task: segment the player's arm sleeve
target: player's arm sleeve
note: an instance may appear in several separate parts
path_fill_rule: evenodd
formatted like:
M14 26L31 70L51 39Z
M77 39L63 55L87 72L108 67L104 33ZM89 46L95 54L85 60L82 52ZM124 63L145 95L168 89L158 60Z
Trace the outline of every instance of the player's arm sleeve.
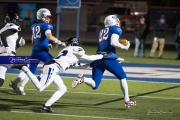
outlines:
M58 40L57 39L57 38L53 36L51 31L53 30L53 26L51 24L47 24L46 27L45 34L48 39L53 42Z
M84 49L81 47L77 47L79 48L74 48L73 50L74 52L72 53L78 57L78 58L87 60L92 61L100 59L104 58L103 57L103 55L86 55Z
M111 39L111 43L110 44L116 48L127 49L127 47L119 43L119 35L117 34L112 34Z
M55 41L57 38L52 35L51 30L46 30L45 33L46 37L51 41Z
M52 35L51 30L50 31L49 29L45 31L45 34L47 38L51 41L54 41L56 38Z
M87 60L91 61L98 60L103 58L103 55L87 55L85 54L81 56L81 58Z
M56 43L60 45L62 44L62 42L52 35L51 30L46 30L45 35L46 33L47 38L54 43Z
M2 42L4 46L4 47L8 47L7 41L6 38L11 35L17 32L17 30L15 29L9 29L4 31L0 34L0 35Z
M34 41L33 36L32 34L31 39L32 44L34 44Z
M51 30L49 30L49 29L45 31L46 38L47 37L49 37L47 38L51 40L52 35Z

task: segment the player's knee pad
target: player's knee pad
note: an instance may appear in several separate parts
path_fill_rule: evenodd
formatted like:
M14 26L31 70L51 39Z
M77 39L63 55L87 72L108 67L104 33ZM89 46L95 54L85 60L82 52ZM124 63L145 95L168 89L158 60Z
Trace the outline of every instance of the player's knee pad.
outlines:
M0 87L3 85L4 81L4 79L0 78Z

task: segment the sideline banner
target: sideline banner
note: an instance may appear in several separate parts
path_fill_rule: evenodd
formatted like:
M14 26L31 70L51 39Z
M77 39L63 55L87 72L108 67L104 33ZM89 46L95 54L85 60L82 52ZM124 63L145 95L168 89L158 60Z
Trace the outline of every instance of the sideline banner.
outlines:
M39 63L39 59L37 58L31 58L31 56L0 56L0 64L30 64Z

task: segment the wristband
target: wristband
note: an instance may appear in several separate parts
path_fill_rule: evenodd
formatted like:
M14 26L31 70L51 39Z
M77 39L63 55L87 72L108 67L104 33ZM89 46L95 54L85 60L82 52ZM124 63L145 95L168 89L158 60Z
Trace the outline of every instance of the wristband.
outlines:
M61 40L60 42L56 37L56 41L55 39L54 43L61 44Z

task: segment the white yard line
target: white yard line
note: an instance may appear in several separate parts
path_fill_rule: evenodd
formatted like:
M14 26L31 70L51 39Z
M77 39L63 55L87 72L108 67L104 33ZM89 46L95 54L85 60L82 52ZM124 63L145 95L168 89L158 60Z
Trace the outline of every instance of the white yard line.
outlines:
M100 95L115 96L122 96L123 98L123 95L121 94L109 94L103 93L89 92L77 92L67 91L68 93L77 94L87 94L92 95L90 94L94 95L97 94L95 95ZM180 100L180 98L169 98L163 97L149 96L137 96L140 97L147 98L156 99L160 99L175 100ZM38 91L35 89L26 89L26 91ZM11 88L3 87L0 88L1 89L10 89L13 90ZM49 92L53 92L56 90L43 90ZM132 96L134 95L129 95Z
M105 117L91 116L85 116L77 115L65 114L51 113L41 113L31 112L17 111L10 111L14 113L18 113L23 114L21 113L28 114L33 114L44 115L59 116L71 117L86 118L101 119L116 120L134 120L136 119L131 119L119 118Z

